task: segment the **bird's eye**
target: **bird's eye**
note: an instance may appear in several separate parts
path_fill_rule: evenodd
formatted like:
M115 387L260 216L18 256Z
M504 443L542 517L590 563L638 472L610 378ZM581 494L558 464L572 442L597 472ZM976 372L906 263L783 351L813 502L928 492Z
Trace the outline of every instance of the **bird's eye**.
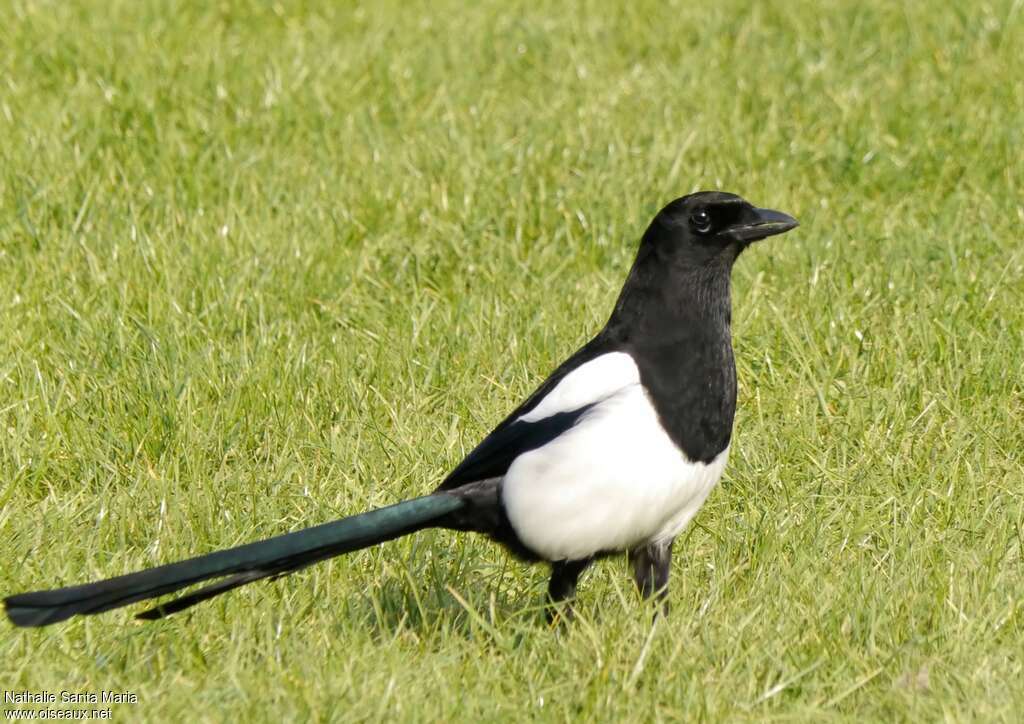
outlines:
M700 210L692 215L691 220L693 227L697 232L703 234L709 232L712 227L712 221L710 216L706 210Z

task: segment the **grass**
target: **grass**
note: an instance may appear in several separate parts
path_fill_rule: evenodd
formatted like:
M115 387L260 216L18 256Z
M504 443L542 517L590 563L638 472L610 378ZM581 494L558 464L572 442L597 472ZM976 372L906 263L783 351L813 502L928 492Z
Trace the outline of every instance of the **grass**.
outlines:
M1024 22L1021 0L938 8L929 2L643 3L415 3L75 1L9 0L0 29L0 584L3 594L116 574L331 519L428 491L556 363L603 324L645 224L664 201L698 188L722 188L797 215L802 228L746 253L735 271L734 329L742 397L726 479L676 547L671 617L653 626L619 560L603 563L584 578L579 623L558 635L546 630L538 609L545 571L516 564L487 542L435 531L331 562L276 583L255 585L158 624L137 624L125 610L32 632L5 627L0 643L0 676L5 690L133 691L140 703L113 706L120 720L833 720L1015 720L1024 708L1024 82L1019 71Z

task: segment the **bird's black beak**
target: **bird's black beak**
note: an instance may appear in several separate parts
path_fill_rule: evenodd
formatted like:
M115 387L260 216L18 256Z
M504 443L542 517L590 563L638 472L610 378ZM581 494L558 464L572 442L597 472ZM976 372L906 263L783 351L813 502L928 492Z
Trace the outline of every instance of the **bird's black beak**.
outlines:
M737 240L745 242L753 242L770 236L784 233L798 226L799 222L794 218L784 213L775 210L760 208L753 208L754 214L753 220L748 216L742 223L729 229L727 233Z

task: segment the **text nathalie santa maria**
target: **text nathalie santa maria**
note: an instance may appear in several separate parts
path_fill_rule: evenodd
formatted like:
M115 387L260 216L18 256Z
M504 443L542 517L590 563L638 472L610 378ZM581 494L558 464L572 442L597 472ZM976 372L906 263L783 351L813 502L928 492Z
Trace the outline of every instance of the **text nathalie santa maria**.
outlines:
M101 690L97 692L51 691L4 691L4 704L42 704L46 705L59 704L134 704L138 702L138 697L135 693L127 691Z

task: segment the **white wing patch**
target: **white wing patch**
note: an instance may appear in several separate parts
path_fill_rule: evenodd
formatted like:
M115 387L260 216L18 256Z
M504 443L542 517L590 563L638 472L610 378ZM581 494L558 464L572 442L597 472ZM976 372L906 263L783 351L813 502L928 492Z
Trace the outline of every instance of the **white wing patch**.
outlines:
M507 470L501 492L510 523L522 542L549 560L576 560L605 551L619 550L674 537L689 523L720 478L727 458L728 448L708 464L689 461L665 432L639 380L611 393L582 416L576 425L549 443L519 456ZM529 415L550 402L554 413L555 399L575 410L583 398L569 375ZM612 374L598 375L597 371L624 371L627 366L619 359L607 360L608 354L587 364L605 364L592 372L594 379L612 380ZM580 404L594 401L593 394ZM568 383L564 394L558 389ZM635 371L631 358L624 356Z
M639 371L631 356L622 352L613 352L599 356L578 367L557 383L553 389L531 410L517 419L527 422L535 422L558 413L576 410L586 405L600 401L630 385L639 384Z

